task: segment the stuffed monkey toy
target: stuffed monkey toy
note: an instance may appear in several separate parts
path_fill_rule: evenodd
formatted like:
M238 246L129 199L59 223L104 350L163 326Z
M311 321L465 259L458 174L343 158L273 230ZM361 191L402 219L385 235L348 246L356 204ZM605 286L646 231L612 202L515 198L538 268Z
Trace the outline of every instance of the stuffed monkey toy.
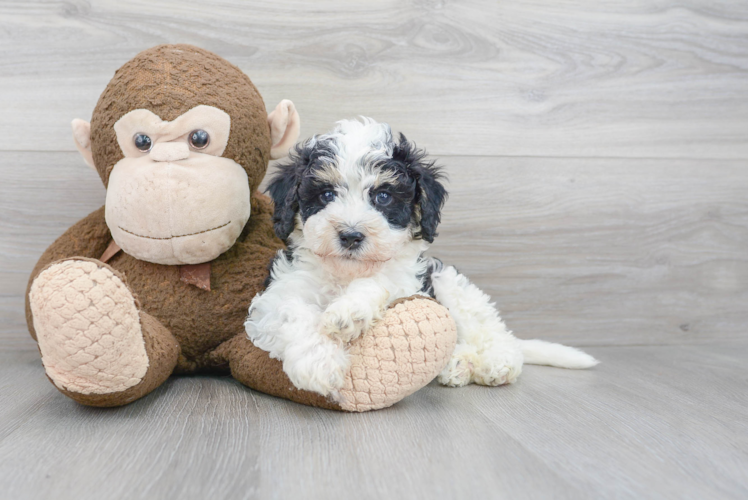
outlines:
M84 405L107 407L127 404L153 391L172 374L225 371L253 389L308 405L347 411L362 411L389 406L429 383L447 363L456 340L454 323L445 308L426 298L415 297L391 306L383 320L349 346L351 365L341 397L333 401L318 394L295 389L282 370L282 364L251 344L242 327L252 298L263 288L272 256L285 246L273 233L272 202L257 191L271 159L283 157L298 138L300 119L291 101L284 100L267 116L262 98L246 74L217 55L189 45L162 45L142 52L118 70L97 103L90 122L73 120L74 140L86 163L97 171L107 191L105 205L74 225L46 250L32 272L26 296L26 316L31 336L37 341L46 375L62 393Z

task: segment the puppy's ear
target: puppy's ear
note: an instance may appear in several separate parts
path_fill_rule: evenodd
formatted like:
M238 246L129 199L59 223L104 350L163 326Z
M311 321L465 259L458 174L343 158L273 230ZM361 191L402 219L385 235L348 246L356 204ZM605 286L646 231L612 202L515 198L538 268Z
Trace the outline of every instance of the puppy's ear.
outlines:
M308 157L300 144L291 155L291 163L280 165L271 180L266 191L274 201L274 213L273 218L275 234L285 242L294 229L295 223L295 216L299 209L298 188L303 170L308 162Z
M420 215L420 237L431 244L437 235L436 229L440 222L441 210L447 198L447 192L441 181L446 178L441 168L435 165L434 161L426 160L427 155L425 151L417 149L414 144L408 141L404 135L400 134L400 143L394 147L393 154L394 158L405 163L410 174L416 182L416 197L415 201Z

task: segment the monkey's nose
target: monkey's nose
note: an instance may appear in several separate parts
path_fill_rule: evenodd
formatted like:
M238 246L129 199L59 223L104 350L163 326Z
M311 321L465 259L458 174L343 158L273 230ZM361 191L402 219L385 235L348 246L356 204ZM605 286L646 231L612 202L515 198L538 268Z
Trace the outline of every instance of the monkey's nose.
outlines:
M161 162L169 162L187 159L190 153L189 148L186 142L167 142L163 143L156 143L153 147L148 156L154 161Z
M352 250L359 248L366 237L361 232L342 232L338 234L342 246L347 249Z

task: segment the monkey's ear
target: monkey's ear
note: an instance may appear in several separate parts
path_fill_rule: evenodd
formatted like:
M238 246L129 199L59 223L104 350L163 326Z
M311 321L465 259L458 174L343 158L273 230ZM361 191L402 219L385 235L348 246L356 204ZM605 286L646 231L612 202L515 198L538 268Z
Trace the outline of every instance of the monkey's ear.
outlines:
M80 119L75 119L71 122L73 133L73 137L76 147L82 156L86 164L92 169L96 170L93 160L91 147L90 132L90 123Z
M272 145L270 155L272 159L277 159L285 157L298 139L300 131L300 117L292 101L285 99L284 98L268 116L268 122L270 129Z
M426 159L427 155L425 151L417 149L415 145L407 140L404 135L400 133L400 140L393 150L393 158L404 162L408 167L410 174L415 179L417 187L415 200L420 212L420 237L431 244L437 235L436 230L441 218L441 210L447 198L447 192L441 181L445 177L441 168L432 161Z
M285 242L293 231L295 226L295 216L299 209L298 186L300 179L300 172L303 168L301 162L304 161L301 155L293 156L294 163L280 165L274 175L273 175L266 191L271 197L274 203L274 212L273 216L274 230L277 236Z

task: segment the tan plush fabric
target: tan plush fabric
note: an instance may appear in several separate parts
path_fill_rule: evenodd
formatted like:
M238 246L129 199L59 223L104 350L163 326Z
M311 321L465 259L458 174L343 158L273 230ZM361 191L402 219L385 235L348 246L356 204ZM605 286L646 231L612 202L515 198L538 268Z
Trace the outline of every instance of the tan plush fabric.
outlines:
M144 261L170 265L197 264L213 260L232 246L242 231L251 215L248 179L244 170L231 160L205 155L192 155L189 161L170 163L167 168L156 168L153 162L141 159L127 158L120 161L110 175L106 201L106 221L116 243L128 254ZM159 197L153 193L163 193Z
M140 321L146 352L150 362L150 366L145 376L140 383L120 392L101 394L84 394L77 392L60 389L63 394L80 403L91 406L102 407L113 407L125 405L146 395L161 385L171 374L176 364L179 353L179 346L170 332L153 317L141 311L140 316Z
M134 135L139 133L147 135L153 142L154 148L160 144L167 144L172 141L178 141L189 151L187 144L187 134L197 129L205 130L210 138L209 144L198 152L215 156L221 156L227 145L231 127L231 118L227 113L215 107L201 105L191 109L173 121L165 121L147 109L134 110L126 114L115 123L114 127L119 145L125 156L140 157L146 154L136 148L132 139ZM164 158L159 161L172 161L182 158Z
M207 292L180 280L180 266L161 265L141 261L121 251L110 259L108 264L124 277L134 296L138 297L142 311L151 315L170 331L182 348L177 369L180 374L215 368L210 357L211 351L244 330L243 325L251 299L261 290L268 275L268 264L277 250L282 249L284 244L273 233L272 205L268 197L256 192L252 199L252 214L239 239L231 248L211 262L211 291ZM29 290L36 276L51 263L64 259L83 257L97 259L104 253L112 239L104 218L104 206L74 225L47 249L41 257L30 277ZM27 325L36 339L30 305L27 299Z
M308 405L330 409L359 412L384 408L394 404L431 382L448 362L456 342L456 327L446 308L428 298L413 296L399 301L386 310L383 321L350 344L351 369L346 379L342 402L336 402L315 393L296 389L282 370L282 363L253 345L243 332L212 352L217 365L226 360L234 378L246 385L262 392Z
M93 160L90 139L90 123L80 119L74 119L71 124L73 132L73 139L77 149L83 158L85 163L92 169L96 170Z
M250 180L250 192L254 192L262 181L270 156L271 141L264 101L248 77L236 67L214 53L186 44L159 45L140 53L118 69L99 99L91 119L91 139L93 160L106 187L112 168L123 156L117 140L114 124L126 114L134 110L147 109L165 121L172 121L198 105L212 106L224 111L231 117L231 133L222 156L234 160L245 169Z
M30 294L34 324L45 369L48 375L59 388L84 394L103 394L123 391L138 384L145 377L149 364L140 324L139 312L134 298L125 284L111 270L92 261L68 260L49 266L33 283Z
M262 98L245 75L215 54L187 45L160 46L143 52L119 69L99 100L91 122L91 148L95 165L106 187L115 164L124 158L113 126L125 113L145 108L167 122L200 105L216 107L230 116L231 130L222 156L236 161L246 173L244 189L249 187L251 216L228 248L210 262L210 291L182 282L179 266L147 262L122 251L112 255L107 264L98 260L113 241L102 207L71 227L42 254L30 277L26 298L26 317L31 336L38 340L46 372L61 392L82 404L107 407L127 404L151 392L173 373L229 371L248 387L299 402L327 408L360 411L387 406L429 382L448 359L454 340L454 325L445 319L447 310L424 298L388 310L385 319L386 335L380 330L369 331L356 341L349 387L343 406L319 396L292 388L278 362L253 346L246 337L243 325L251 299L262 290L271 258L285 246L274 234L270 199L255 191L265 173L270 153L270 130ZM289 123L298 119L293 109L286 107ZM104 326L106 314L114 314L113 325Z
M341 393L343 401L340 405L343 410L360 412L388 407L426 385L435 378L446 365L456 344L456 326L446 308L429 299L417 298L400 302L389 309L382 321L351 345L350 351L352 367Z
M279 159L286 156L298 137L300 129L300 118L296 110L294 104L289 100L283 99L268 116L268 123L270 128L272 145L271 154L271 159Z

